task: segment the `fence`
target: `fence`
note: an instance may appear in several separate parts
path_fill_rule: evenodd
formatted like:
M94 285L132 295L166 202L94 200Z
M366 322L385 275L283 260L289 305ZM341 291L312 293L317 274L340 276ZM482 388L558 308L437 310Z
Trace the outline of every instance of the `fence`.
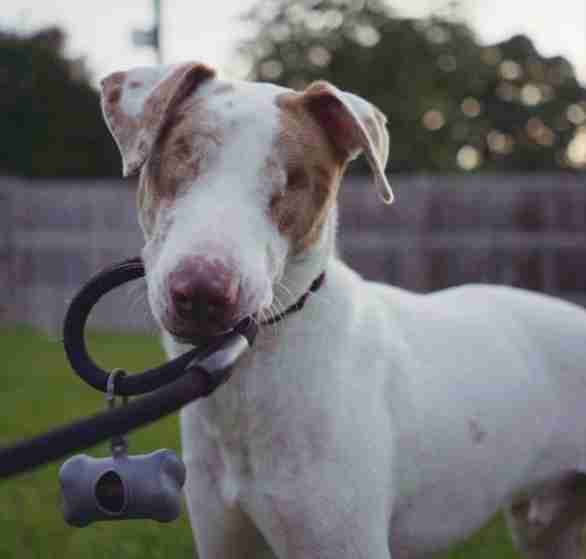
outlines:
M397 200L391 208L382 204L367 178L349 178L343 188L340 203L340 246L343 257L364 276L419 291L426 291L469 282L504 283L541 291L582 302L586 302L586 174L556 174L548 175L397 176L392 178ZM59 327L67 304L74 292L92 273L114 261L138 254L142 241L136 220L133 184L120 181L31 181L0 177L0 306L0 320L32 323L54 331ZM121 293L99 304L94 325L119 329L141 329L152 327L143 291L131 294L132 305L130 310L128 291L122 288Z

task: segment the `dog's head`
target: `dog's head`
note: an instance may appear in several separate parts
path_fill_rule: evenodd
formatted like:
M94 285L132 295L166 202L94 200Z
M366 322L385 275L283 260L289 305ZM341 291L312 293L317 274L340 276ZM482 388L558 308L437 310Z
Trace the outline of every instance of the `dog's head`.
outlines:
M325 82L316 82L301 93L264 83L232 82L217 79L213 70L202 64L191 63L183 65L139 68L110 75L102 81L102 106L106 121L122 155L124 176L140 172L138 201L140 223L147 240L143 251L151 309L162 326L180 339L193 339L226 331L247 315L255 315L272 304L274 284L282 280L287 265L319 250L329 211L333 206L346 163L363 151L367 158L381 193L389 202L393 196L383 173L389 149L384 116L372 105ZM307 284L287 286L292 294L302 293L321 270L308 273Z

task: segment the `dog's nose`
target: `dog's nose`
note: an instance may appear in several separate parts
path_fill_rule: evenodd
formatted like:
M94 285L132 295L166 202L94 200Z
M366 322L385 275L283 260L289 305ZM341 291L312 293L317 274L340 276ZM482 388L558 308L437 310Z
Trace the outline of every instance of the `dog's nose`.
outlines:
M240 284L238 275L229 265L216 260L210 260L200 257L191 257L183 259L179 266L169 275L168 283L171 300L175 312L179 317L202 333L212 334L229 328L232 324L237 312L238 296Z

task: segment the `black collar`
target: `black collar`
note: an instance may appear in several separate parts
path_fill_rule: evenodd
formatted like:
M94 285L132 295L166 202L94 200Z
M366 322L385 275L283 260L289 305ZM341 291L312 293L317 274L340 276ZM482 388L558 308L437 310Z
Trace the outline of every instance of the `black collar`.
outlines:
M325 270L314 280L307 291L291 306L284 311L261 323L261 326L271 325L284 319L288 315L298 311L302 309L310 295L312 293L316 292L323 284L325 280Z

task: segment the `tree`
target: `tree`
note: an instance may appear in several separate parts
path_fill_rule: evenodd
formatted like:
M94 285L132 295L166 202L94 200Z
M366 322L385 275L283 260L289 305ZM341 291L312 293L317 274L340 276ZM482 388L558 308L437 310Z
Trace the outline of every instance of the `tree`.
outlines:
M239 50L251 63L250 78L271 81L299 89L315 79L327 79L342 88L359 94L372 101L388 115L391 138L391 171L513 170L536 171L586 168L586 89L579 86L570 63L560 57L547 59L540 56L528 38L517 36L494 46L480 46L469 26L440 16L419 20L399 17L383 0L261 0L244 18L258 30L253 39L245 41Z
M3 116L0 140L0 173L34 177L43 176L104 176L119 175L120 164L116 149L102 120L98 94L89 84L89 78L82 61L68 61L63 54L65 34L57 28L49 28L28 37L0 32L0 112Z

